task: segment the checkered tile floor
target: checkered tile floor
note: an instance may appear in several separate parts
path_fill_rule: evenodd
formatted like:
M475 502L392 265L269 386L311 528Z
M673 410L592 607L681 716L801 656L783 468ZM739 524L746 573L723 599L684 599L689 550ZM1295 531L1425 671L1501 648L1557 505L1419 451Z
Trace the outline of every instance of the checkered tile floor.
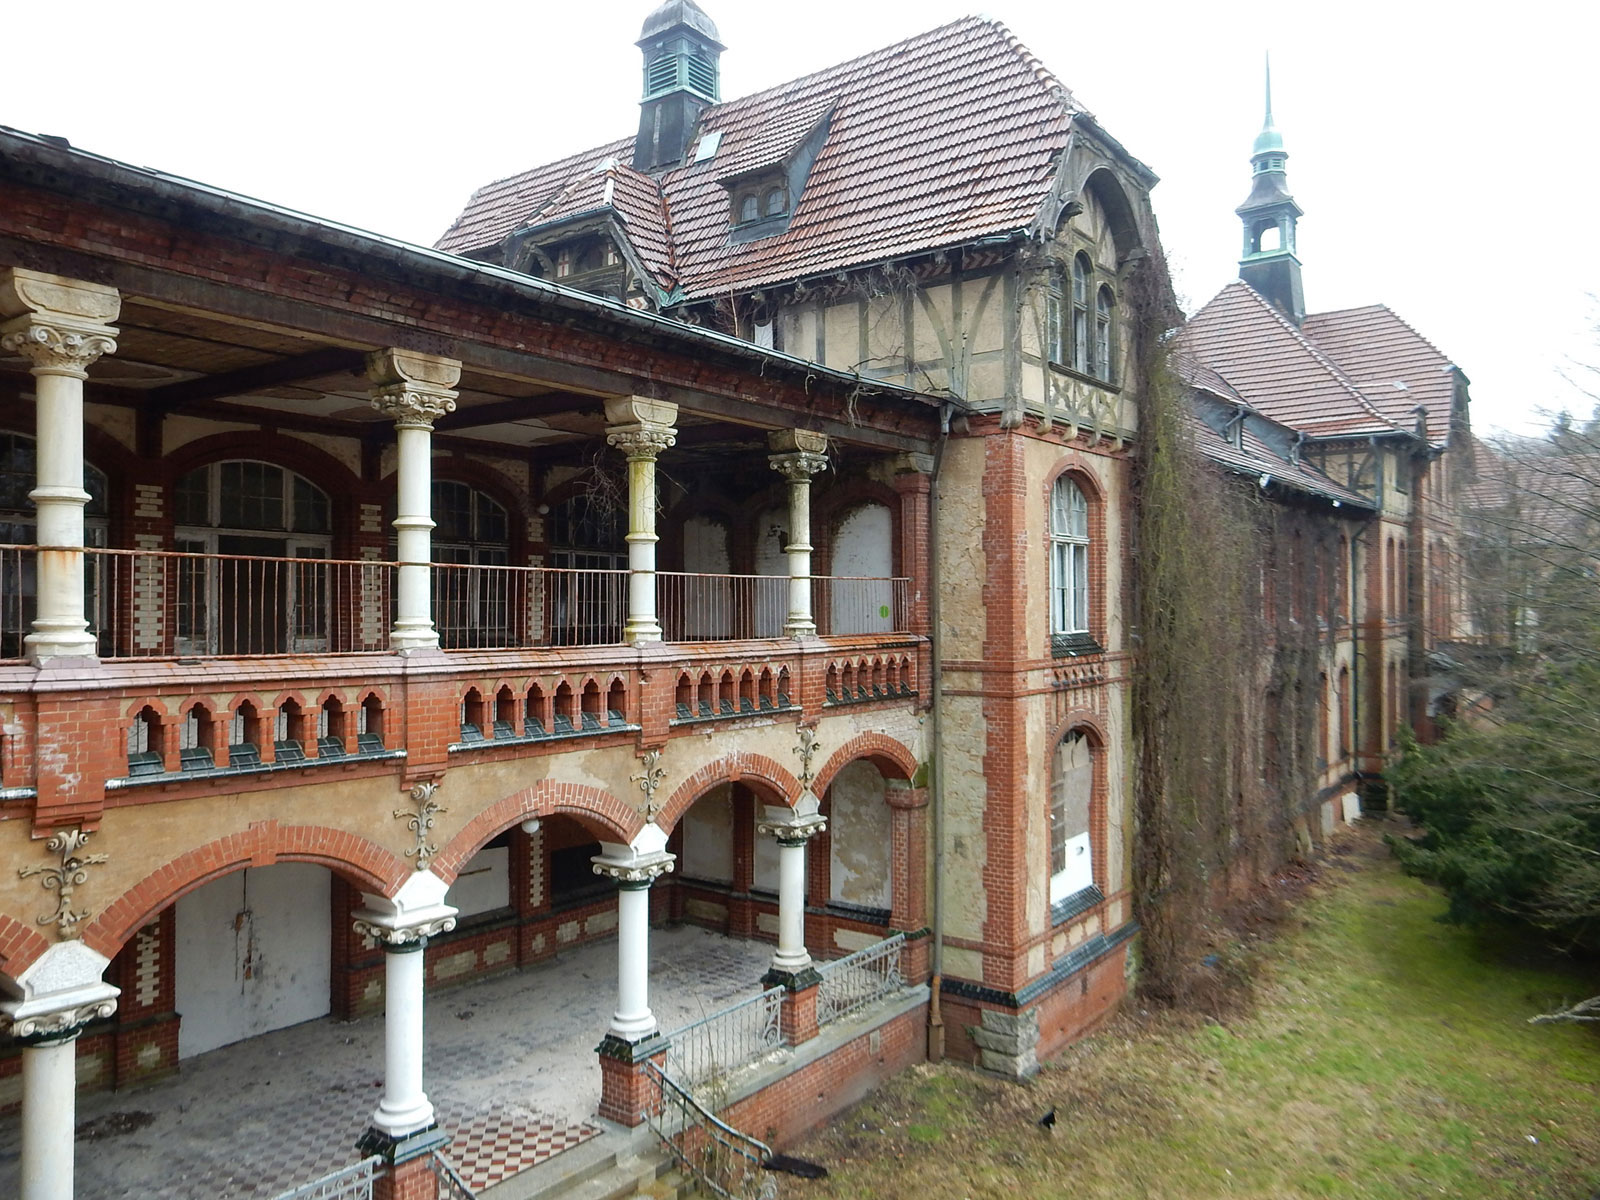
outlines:
M444 1154L475 1193L601 1134L601 1128L585 1124L571 1125L543 1114L498 1110L480 1116L464 1127L457 1128L445 1122L453 1134L453 1141Z

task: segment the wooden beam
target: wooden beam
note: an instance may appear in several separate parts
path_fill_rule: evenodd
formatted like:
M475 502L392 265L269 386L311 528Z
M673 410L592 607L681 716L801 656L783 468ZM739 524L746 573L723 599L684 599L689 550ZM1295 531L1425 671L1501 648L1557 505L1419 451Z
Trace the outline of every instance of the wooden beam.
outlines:
M459 410L435 421L435 429L441 432L467 429L570 412L599 411L603 405L602 397L564 391L490 403Z
M141 407L153 407L166 414L181 412L190 406L234 396L245 395L271 387L284 386L337 373L357 373L364 369L365 355L358 351L341 348L324 348L305 354L281 359L251 367L167 385L145 391Z

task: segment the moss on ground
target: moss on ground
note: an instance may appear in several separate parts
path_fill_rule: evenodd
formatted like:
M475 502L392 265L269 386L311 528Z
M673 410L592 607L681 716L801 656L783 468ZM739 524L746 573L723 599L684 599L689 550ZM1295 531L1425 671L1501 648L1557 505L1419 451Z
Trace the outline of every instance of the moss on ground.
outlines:
M1278 938L1232 955L1254 978L1251 1010L1221 1024L1173 1013L1128 1013L1100 1035L1068 1051L1028 1086L1010 1085L954 1065L918 1068L893 1081L793 1152L828 1165L826 1182L785 1181L786 1196L961 1198L1071 1197L1075 1200L1204 1200L1215 1197L1291 1200L1314 1197L1588 1200L1600 1187L1600 1027L1528 1025L1527 1016L1600 990L1600 980L1438 920L1446 905L1439 892L1402 874L1368 830L1330 864ZM1035 1120L1053 1105L1059 1115L1053 1133L1040 1130Z

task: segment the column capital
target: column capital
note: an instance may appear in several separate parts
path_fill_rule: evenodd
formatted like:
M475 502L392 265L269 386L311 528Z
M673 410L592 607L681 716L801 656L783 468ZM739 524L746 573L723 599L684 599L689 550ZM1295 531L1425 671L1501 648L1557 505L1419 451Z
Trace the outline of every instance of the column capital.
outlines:
M782 815L776 815L778 811L768 806L765 818L757 821L756 828L760 834L774 837L780 845L803 845L811 838L824 832L827 826L826 818L816 813L809 814L782 809Z
M102 975L111 960L77 941L56 942L15 979L17 996L0 1002L0 1020L18 1040L38 1042L69 1039L87 1022L113 1015L120 990L102 981Z
M369 354L367 361L367 375L372 384L371 403L376 410L394 419L398 427L431 429L434 420L455 411L458 394L453 388L460 378L461 364L457 360L412 351L390 348Z
M674 425L679 407L674 403L637 396L611 397L605 401L605 412L608 425L607 443L624 452L630 461L654 461L661 452L675 445L677 430Z
M36 374L57 374L79 379L86 378L86 368L101 356L115 351L117 330L110 325L120 314L120 297L115 288L17 267L0 271L0 350L28 357Z
M640 856L630 861L613 860L603 855L591 858L595 874L611 878L622 888L647 888L659 877L674 870L676 856L665 852L650 856Z
M768 433L768 446L774 454L807 453L820 455L826 453L828 446L827 435L817 431L794 428L774 430Z
M378 940L387 950L400 951L422 949L427 938L454 929L459 911L443 901L449 886L429 869L412 874L393 897L370 894L363 895L363 907L352 914L352 926L358 934Z
M811 451L797 451L769 455L769 465L791 483L809 483L811 477L823 471L828 465L828 460L825 454Z

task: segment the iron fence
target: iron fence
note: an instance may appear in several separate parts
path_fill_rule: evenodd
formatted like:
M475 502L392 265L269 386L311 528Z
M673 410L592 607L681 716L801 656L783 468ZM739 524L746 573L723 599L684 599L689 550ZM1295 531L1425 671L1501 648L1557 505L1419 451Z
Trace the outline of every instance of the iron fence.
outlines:
M626 570L557 568L435 563L430 566L434 617L443 649L502 649L615 645L622 644L629 574Z
M781 637L787 621L790 580L785 576L695 574L674 572L657 573L658 606L665 638L669 641L719 641Z
M905 934L898 934L841 959L820 966L821 983L818 990L817 1017L819 1027L841 1019L874 1003L903 991L906 986L901 960L905 942Z
M274 557L90 548L82 554L87 613L100 656L112 659L175 656L257 656L314 653L354 653L387 651L395 566L387 562L330 560L305 552L292 557ZM30 556L49 552L29 549L15 574L25 611L35 600L36 575L30 568ZM8 650L19 629L24 633L33 615L21 610L17 626L10 623L13 606L8 603L3 636ZM13 576L4 579L8 596Z
M384 1160L378 1156L373 1156L351 1166L329 1174L317 1180L280 1194L275 1200L371 1200L376 1169Z
M772 1156L769 1146L723 1122L652 1061L648 1066L659 1086L660 1103L646 1116L650 1126L674 1158L695 1178L702 1189L724 1200L778 1200L777 1180L763 1166Z
M784 988L775 987L668 1034L667 1073L682 1086L705 1096L713 1094L734 1071L756 1061L783 1045L780 1018Z
M436 1181L435 1200L476 1200L475 1196L461 1176L442 1154L436 1150L430 1155L429 1164Z
M882 633L907 632L910 626L908 601L910 580L906 578L846 577L817 576L812 579L814 612L820 632L837 636Z

